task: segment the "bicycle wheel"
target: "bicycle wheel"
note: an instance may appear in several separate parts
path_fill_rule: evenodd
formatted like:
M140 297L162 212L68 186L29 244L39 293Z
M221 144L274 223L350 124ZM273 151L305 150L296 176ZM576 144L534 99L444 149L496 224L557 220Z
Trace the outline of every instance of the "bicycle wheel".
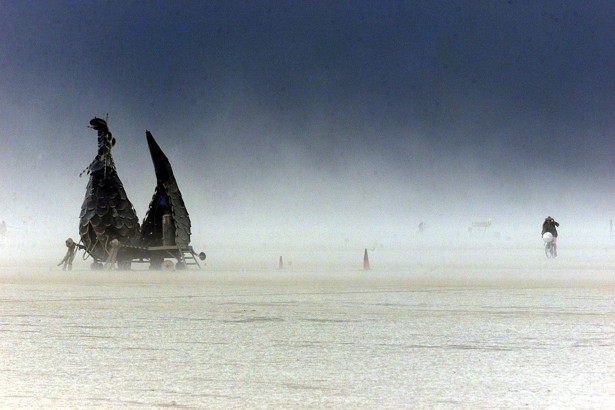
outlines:
M557 256L557 244L552 244L551 249L552 258L556 258Z
M545 254L547 258L552 258L553 256L553 247L551 243L547 243L546 245L545 243Z

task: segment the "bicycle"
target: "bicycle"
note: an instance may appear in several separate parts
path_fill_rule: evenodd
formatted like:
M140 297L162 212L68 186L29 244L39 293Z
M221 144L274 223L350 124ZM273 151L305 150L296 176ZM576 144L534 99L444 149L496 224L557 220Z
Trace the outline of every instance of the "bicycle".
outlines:
M555 242L552 234L548 232L546 232L543 236L544 246L545 250L545 254L548 259L555 258L557 255L556 244Z

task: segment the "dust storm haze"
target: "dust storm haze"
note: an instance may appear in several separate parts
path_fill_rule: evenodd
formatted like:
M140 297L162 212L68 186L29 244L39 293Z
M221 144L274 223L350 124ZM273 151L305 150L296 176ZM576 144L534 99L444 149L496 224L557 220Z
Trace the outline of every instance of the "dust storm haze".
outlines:
M64 239L78 236L78 217L88 178L78 176L96 154L96 133L85 127L93 116L106 117L117 142L112 152L119 175L141 221L144 217L156 183L144 131L150 130L170 160L192 221L192 245L208 253L209 261L262 253L269 259L281 254L340 251L361 257L364 248L395 253L395 263L421 263L420 251L402 253L410 249L525 248L541 251L540 226L548 214L560 222L561 247L613 247L610 236L615 190L613 175L615 86L613 8L609 2L380 2L360 1L333 5L277 2L187 2L180 5L163 2L57 2L36 4L7 3L2 6L0 65L1 192L0 217L9 226L0 250L5 261L17 258L62 259ZM468 230L473 222L492 221L484 232ZM478 252L473 262L494 257Z
M614 408L615 398L615 276L615 240L612 234L615 191L615 8L612 0L332 1L4 1L0 4L0 407L13 408L425 408ZM97 154L97 136L88 121L105 117L117 143L111 150L117 173L142 223L157 183L144 132L150 131L169 160L192 223L191 247L208 255L202 270L165 260L159 271L132 260L131 270L99 269L79 251L70 272L57 265L67 251L65 239L79 240L79 218L89 176L78 177ZM546 259L540 232L547 215L559 222L558 257Z

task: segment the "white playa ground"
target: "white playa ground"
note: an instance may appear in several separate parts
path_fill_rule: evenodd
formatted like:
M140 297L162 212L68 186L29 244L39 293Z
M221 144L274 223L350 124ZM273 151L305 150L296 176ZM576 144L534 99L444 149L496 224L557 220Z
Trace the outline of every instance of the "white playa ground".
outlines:
M87 263L76 259L74 271L64 272L40 260L29 262L6 259L0 273L0 407L5 408L392 408L606 408L615 406L615 263L611 245L601 248L561 247L559 259L547 260L539 249L468 246L446 249L433 247L399 250L370 249L371 271L361 271L362 249L286 253L284 270L278 270L279 251L209 250L208 265L202 271L152 272L141 266L130 272L92 272Z

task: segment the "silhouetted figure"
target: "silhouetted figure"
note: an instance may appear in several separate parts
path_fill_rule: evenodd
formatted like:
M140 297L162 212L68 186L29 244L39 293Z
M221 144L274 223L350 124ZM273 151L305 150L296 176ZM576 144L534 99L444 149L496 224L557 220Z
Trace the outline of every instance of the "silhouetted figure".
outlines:
M552 240L554 248L554 256L557 256L557 241L558 233L556 227L559 227L559 223L554 220L551 216L548 216L543 223L541 236L548 232L552 234L553 238Z
M418 226L419 233L423 233L425 228L425 226L424 222L420 222Z
M72 263L75 257L76 252L79 247L73 240L72 238L68 238L65 242L68 249L66 255L58 265L58 266L63 265L62 270L72 270Z

